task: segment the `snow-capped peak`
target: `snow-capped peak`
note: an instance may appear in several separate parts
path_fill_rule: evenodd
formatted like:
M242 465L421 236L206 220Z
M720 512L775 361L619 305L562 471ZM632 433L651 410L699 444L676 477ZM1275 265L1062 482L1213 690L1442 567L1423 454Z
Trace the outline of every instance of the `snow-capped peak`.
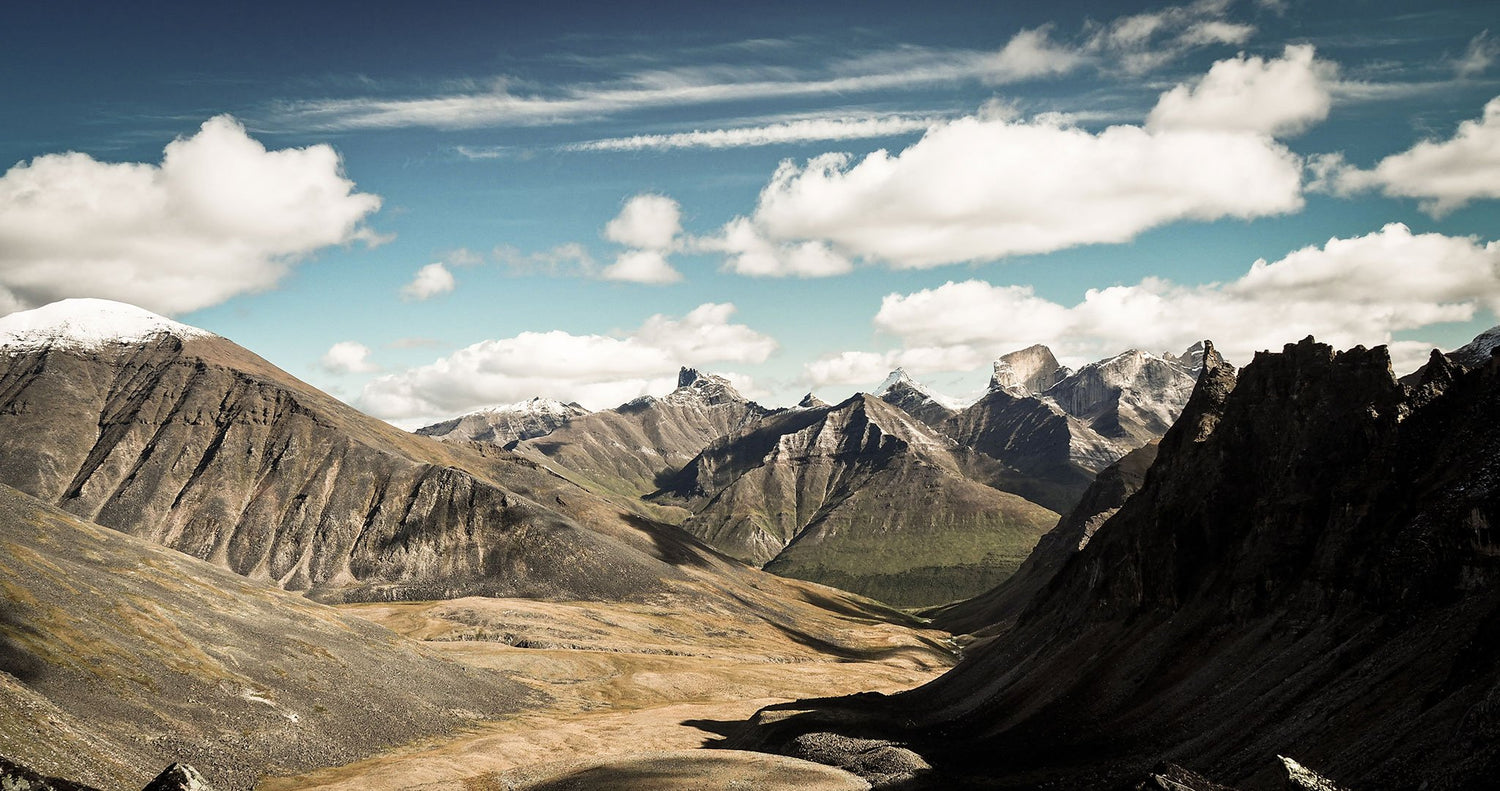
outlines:
M216 337L212 333L174 321L133 305L104 299L77 298L58 301L41 307L0 317L0 349L21 350L55 347L92 350L113 344L139 343L161 334L168 334L183 339L198 337Z
M588 410L576 404L565 403L557 400L538 396L525 401L508 404L494 405L480 410L481 413L502 414L565 416L569 417L588 413Z
M912 379L902 368L898 367L890 373L878 389L872 394L876 397L884 398L899 387L911 390L932 401L950 409L959 409L968 404L964 401L939 394Z
M886 395L888 393L899 384L904 384L921 389L902 368L899 367L890 372L890 373L874 393L877 397Z

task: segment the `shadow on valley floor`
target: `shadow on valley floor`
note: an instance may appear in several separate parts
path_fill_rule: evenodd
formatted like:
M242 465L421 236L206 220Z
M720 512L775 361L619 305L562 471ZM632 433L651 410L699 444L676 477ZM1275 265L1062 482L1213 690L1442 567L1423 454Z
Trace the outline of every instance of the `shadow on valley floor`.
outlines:
M0 601L0 670L11 675L24 684L30 684L40 679L47 670L47 665L35 656L14 638L20 634L36 638L43 636L23 618L13 603Z
M667 525L631 513L621 513L622 520L649 536L655 544L656 558L674 566L693 566L706 569L712 566L704 555L709 553L723 557L720 553L698 542L689 535L677 528Z
M712 735L704 739L701 747L713 749L726 745L730 738L742 732L746 725L746 721L741 719L729 720L718 720L702 718L683 720L679 725L699 730Z
M930 628L928 621L891 607L874 602L863 604L854 599L831 596L814 590L804 590L800 592L802 599L811 604L847 617L869 623L888 622L915 628Z

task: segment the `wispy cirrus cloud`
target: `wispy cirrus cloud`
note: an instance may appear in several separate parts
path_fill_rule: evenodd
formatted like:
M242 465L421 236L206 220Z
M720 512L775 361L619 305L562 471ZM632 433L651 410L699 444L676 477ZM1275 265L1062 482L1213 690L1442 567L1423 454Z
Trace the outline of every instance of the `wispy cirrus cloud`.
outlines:
M664 134L646 134L596 140L564 145L562 150L577 151L629 151L691 149L722 149L811 142L878 138L924 131L941 119L930 116L888 114L862 117L801 118L767 124Z
M828 96L846 96L965 83L996 85L1059 77L1087 68L1138 75L1163 66L1191 50L1207 46L1243 44L1255 28L1228 18L1228 0L1201 1L1088 25L1072 36L1059 35L1052 25L1020 30L997 50L903 46L832 59L808 66L730 63L692 64L631 70L614 79L552 86L501 76L490 83L428 96L329 98L284 103L278 110L284 122L308 128L334 130L411 127L457 129L562 125L655 108Z

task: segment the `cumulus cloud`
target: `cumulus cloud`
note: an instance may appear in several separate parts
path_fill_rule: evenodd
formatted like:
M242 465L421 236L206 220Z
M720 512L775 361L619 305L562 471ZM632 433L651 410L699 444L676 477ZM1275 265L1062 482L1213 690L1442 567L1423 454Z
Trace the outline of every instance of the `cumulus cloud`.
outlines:
M376 378L366 385L357 404L371 414L409 427L460 414L489 404L515 402L538 395L578 402L595 409L612 407L647 392L664 393L673 386L678 367L763 362L778 346L773 339L742 324L730 323L736 307L727 303L706 303L680 318L657 314L647 319L637 330L619 335L576 335L560 331L522 333L514 337L482 341L421 367Z
M603 234L606 239L631 249L622 252L613 263L600 273L604 279L651 284L661 284L679 281L683 276L667 261L667 255L681 247L681 208L676 201L666 196L646 193L634 196L625 203L620 213L606 224Z
M1281 58L1269 60L1242 55L1215 63L1204 77L1192 85L1182 84L1163 94L1147 119L1147 129L1209 129L1258 132L1279 136L1299 133L1327 117L1331 104L1330 84L1336 78L1337 66L1326 61L1317 61L1312 45L1288 45Z
M1237 281L1186 287L1155 277L1131 285L1089 290L1082 301L1069 307L1038 297L1030 288L994 285L972 280L885 298L874 321L878 329L898 336L908 348L941 347L984 350L987 358L1040 341L1057 344L1056 350L1078 363L1130 348L1176 352L1203 338L1212 338L1227 358L1245 363L1258 349L1272 349L1310 334L1339 347L1391 343L1392 333L1474 318L1477 310L1500 311L1500 242L1483 243L1473 238L1413 233L1405 225L1391 224L1374 233L1300 249L1275 262L1257 261ZM1421 363L1431 346L1410 341L1392 345L1398 371L1411 370Z
M1425 140L1406 151L1386 157L1370 170L1361 170L1347 164L1340 154L1328 155L1314 162L1315 181L1311 187L1345 195L1377 189L1389 196L1419 198L1421 210L1435 216L1441 216L1474 200L1500 198L1500 96L1487 102L1480 119L1461 122L1453 138L1443 141Z
M681 281L683 276L667 261L666 254L659 250L629 250L618 255L614 263L604 269L601 274L604 279L649 284L665 284Z
M914 375L934 372L967 370L989 365L995 356L973 346L959 344L955 345L902 348L881 353L861 351L847 351L822 357L803 366L803 381L814 387L837 385L868 386L885 378L890 371L900 368Z
M456 284L454 277L441 261L421 267L416 273L412 281L403 286L400 291L402 299L409 301L425 301L437 295L453 291Z
M34 306L69 297L101 297L129 302L164 314L177 314L217 304L237 295L273 288L299 260L321 248L361 240L371 244L379 239L362 222L381 205L378 196L356 192L354 183L344 176L338 154L327 145L269 151L231 117L223 114L206 121L196 134L168 143L160 164L102 162L80 152L44 155L16 165L0 177L0 284L21 304Z
M608 222L604 230L604 236L609 240L628 247L644 249L665 250L673 248L677 237L682 231L680 206L676 201L666 196L653 194L639 194L629 199L617 216Z
M898 155L877 151L856 163L843 154L822 155L801 165L785 161L762 191L750 221L759 235L779 244L826 242L837 255L885 261L899 268L916 268L1052 251L1085 244L1125 242L1147 229L1183 219L1251 218L1294 211L1301 208L1301 160L1283 146L1260 134L1214 130L1149 130L1134 126L1115 126L1095 134L1049 117L1023 122L970 117L939 126Z
M918 268L1051 252L1080 245L1127 242L1146 230L1182 220L1248 219L1297 211L1302 207L1303 160L1274 138L1302 130L1327 115L1334 66L1316 60L1312 46L1293 46L1277 59L1240 57L1219 61L1201 80L1164 92L1146 125L1115 125L1094 133L1055 113L1023 120L1003 105L987 105L979 114L932 126L920 140L900 152L877 151L859 160L836 152L800 162L784 160L761 192L751 214L731 220L702 247L726 254L726 269L753 276L823 276L851 271L855 260L885 262L897 268Z
M853 264L849 259L833 251L828 244L818 241L807 241L799 243L778 243L767 240L749 219L741 217L731 221L716 235L696 240L695 247L700 250L726 254L725 269L744 275L758 277L775 277L790 276L808 278L844 274L853 270Z
M372 350L363 344L352 341L342 341L332 345L319 361L320 366L326 371L336 374L372 373L381 369L369 359Z

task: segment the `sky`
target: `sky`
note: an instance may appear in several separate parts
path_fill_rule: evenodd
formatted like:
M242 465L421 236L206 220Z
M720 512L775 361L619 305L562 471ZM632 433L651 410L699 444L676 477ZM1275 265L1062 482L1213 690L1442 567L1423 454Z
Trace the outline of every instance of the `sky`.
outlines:
M789 405L811 390L830 402L877 385L893 367L958 399L980 395L997 355L1042 342L1074 366L1133 348L1172 353L1208 337L1236 364L1310 334L1336 346L1389 344L1398 375L1500 321L1500 7L1491 2L1208 0L1178 4L1101 2L547 3L452 3L30 3L7 9L0 48L0 315L71 297L120 299L225 336L364 411L407 428L537 394L600 409L673 388L680 365L722 374L762 404Z

